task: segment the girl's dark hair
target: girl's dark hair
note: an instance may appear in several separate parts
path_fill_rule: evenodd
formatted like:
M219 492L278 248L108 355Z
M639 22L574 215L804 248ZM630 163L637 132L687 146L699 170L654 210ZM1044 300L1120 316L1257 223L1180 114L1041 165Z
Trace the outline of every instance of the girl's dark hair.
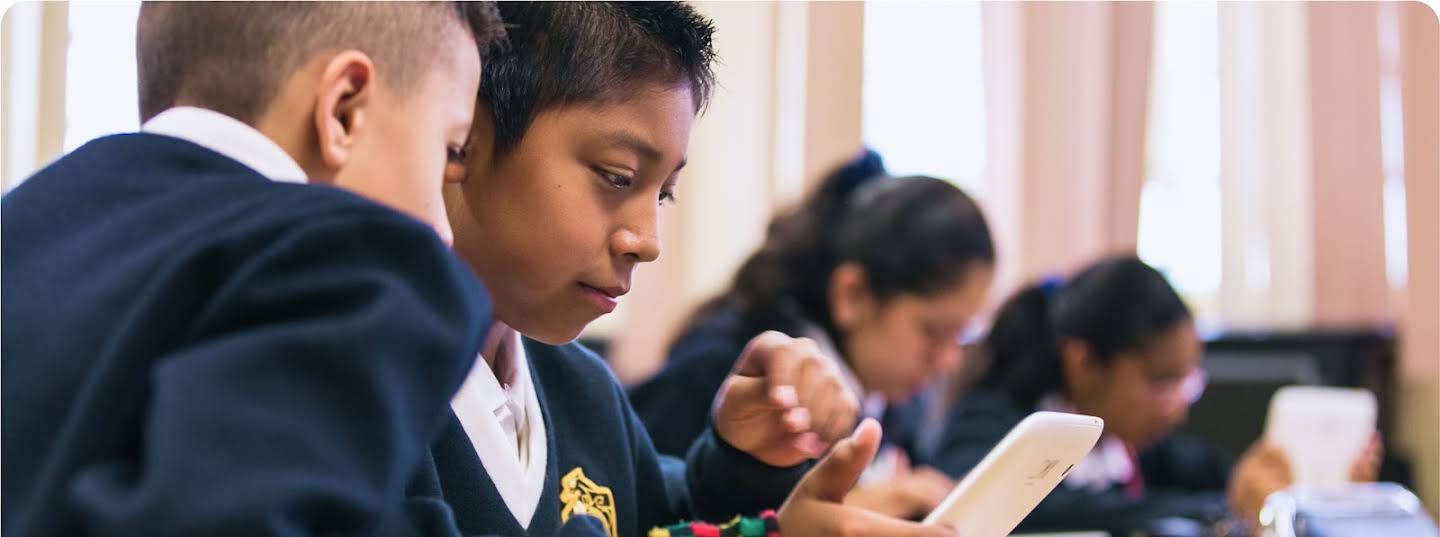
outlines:
M700 308L691 324L715 310L732 308L740 312L742 329L746 335L772 329L794 334L804 323L818 323L839 344L840 340L831 319L828 292L832 272L843 263L854 262L864 268L870 290L882 301L900 294L927 294L942 291L965 280L975 265L993 265L995 257L990 232L978 205L967 195L949 182L929 177L892 177L886 174L880 155L868 150L863 155L833 171L801 206L772 220L763 246L742 264L729 289Z
M1002 306L985 341L992 362L978 385L1006 392L1022 404L1033 404L1046 394L1064 388L1058 348L1062 339L1077 339L1089 345L1098 359L1107 364L1119 353L1137 350L1151 341L1153 337L1183 321L1189 321L1192 315L1181 298L1161 273L1132 255L1106 258L1090 266L1062 285L1056 280L1046 280L1019 291Z

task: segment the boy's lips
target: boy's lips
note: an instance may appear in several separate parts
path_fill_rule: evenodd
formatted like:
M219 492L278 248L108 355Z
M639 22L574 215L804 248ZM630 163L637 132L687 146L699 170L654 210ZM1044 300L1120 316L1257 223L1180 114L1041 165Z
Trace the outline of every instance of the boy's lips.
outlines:
M604 287L587 284L582 282L581 285L590 289L592 289L602 293L611 298L618 298L628 292L627 288L623 286L618 286Z
M610 313L615 309L618 297L622 296L628 292L627 288L618 286L604 287L594 286L583 282L578 284L585 296L600 309L605 313Z

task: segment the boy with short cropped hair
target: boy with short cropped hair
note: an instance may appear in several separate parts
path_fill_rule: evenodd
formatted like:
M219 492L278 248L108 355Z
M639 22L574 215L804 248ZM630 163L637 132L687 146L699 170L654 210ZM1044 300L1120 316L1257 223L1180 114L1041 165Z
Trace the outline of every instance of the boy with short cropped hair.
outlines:
M831 363L819 356L815 343L769 332L751 341L715 403L712 428L693 445L684 463L657 455L623 390L597 356L572 341L585 325L611 310L630 288L634 267L659 257L658 206L670 202L686 156L691 125L713 88L712 24L688 5L672 2L506 3L498 5L510 34L509 48L487 56L464 183L447 187L447 206L456 235L455 247L492 290L498 321L479 362L452 404L456 415L432 448L432 458L411 484L405 531L429 535L451 523L455 535L583 535L576 522L591 519L598 535L636 536L690 517L719 522L782 505L777 521L784 535L946 535L943 529L919 526L844 507L838 504L876 448L876 426L864 426L849 440L859 405ZM836 450L798 486L808 462L833 442ZM766 523L750 520L749 530L765 532Z
M37 173L0 200L3 242L3 533L18 536L141 535L353 535L369 532L398 497L469 368L491 317L485 291L435 233L448 234L438 193L442 177L458 180L480 74L479 52L501 32L491 3L176 2L143 5L138 30L142 132L95 139Z

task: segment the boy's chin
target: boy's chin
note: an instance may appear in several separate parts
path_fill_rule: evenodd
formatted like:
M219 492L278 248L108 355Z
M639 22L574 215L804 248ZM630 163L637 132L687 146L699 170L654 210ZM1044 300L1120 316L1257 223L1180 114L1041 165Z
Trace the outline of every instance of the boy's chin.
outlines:
M573 341L578 338L583 330L594 319L590 319L583 322L537 323L532 326L511 326L527 338L550 345L562 345Z

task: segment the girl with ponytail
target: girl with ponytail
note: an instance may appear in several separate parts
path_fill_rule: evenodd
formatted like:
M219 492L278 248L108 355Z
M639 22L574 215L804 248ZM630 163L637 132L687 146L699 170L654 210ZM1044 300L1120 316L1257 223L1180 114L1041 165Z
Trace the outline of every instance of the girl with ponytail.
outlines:
M953 476L963 476L1024 416L1041 409L1097 415L1105 420L1105 435L1091 452L1020 526L1020 531L1106 530L1116 535L1149 534L1177 518L1226 524L1251 523L1266 495L1289 485L1289 470L1276 448L1257 442L1233 469L1222 453L1207 444L1175 432L1202 391L1206 380L1199 366L1203 348L1189 310L1162 274L1130 254L1100 260L1066 281L1050 278L1019 291L1002 306L984 342L990 365L974 389L962 395L952 413L935 460L936 467ZM1358 478L1367 472L1357 466L1351 473ZM1230 510L1241 516L1232 520Z
M924 413L915 396L933 380L956 369L960 361L959 337L984 301L991 282L995 255L988 227L976 202L952 184L932 177L894 177L887 174L879 155L869 151L831 173L802 206L773 220L763 246L742 264L728 289L699 308L670 349L665 368L630 394L659 451L681 456L707 424L710 402L743 345L755 335L770 330L811 338L842 372L863 404L862 413L882 420L885 449L849 501L889 514L908 518L929 512L948 492L953 482L930 468L911 470L907 462L915 455L914 437Z

